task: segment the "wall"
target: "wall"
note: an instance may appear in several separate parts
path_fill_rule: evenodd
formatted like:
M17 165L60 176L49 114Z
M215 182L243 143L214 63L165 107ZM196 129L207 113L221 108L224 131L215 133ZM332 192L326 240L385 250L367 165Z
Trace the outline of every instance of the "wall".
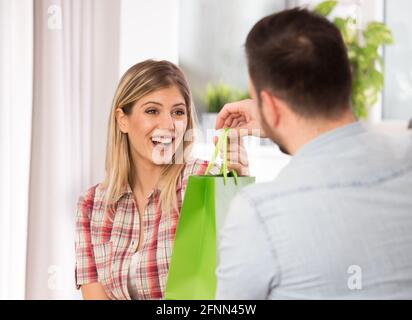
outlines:
M177 63L178 61L178 13L179 5L178 0L153 0L149 1L139 0L121 0L121 7L120 32L120 49L119 74L121 75L131 66L140 61L151 58L156 59L165 59Z

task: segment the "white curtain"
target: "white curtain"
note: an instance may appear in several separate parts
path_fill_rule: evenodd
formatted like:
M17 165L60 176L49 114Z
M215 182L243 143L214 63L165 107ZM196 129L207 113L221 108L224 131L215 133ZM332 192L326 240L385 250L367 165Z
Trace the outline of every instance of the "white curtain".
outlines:
M90 135L88 130L91 126L91 64L92 60L90 20L92 11L90 0L59 1L43 0L35 0L34 5L34 91L30 193L28 242L26 297L38 299L70 298L70 285L73 281L73 219L74 206L78 191L91 184L90 167Z
M35 0L34 5L34 94L29 217L27 261L26 299L64 299L79 298L79 292L74 291L74 217L78 196L89 187L101 180L104 158L105 124L115 83L117 82L117 54L110 55L110 34L117 40L118 34L104 31L108 28L116 28L117 23L111 26L110 22L116 19L116 1L76 0ZM95 58L98 54L102 57L98 66ZM104 141L96 147L92 141ZM104 19L109 13L113 18Z
M32 0L0 0L0 262L0 299L23 299L25 290L26 242L29 179L29 168L31 133L32 95L32 79L33 59L32 55L33 39L33 11Z

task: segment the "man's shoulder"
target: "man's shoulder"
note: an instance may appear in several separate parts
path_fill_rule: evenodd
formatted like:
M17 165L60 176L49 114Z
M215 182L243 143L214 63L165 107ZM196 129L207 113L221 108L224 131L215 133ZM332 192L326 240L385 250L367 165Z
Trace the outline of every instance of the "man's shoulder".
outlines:
M251 206L256 207L263 202L273 201L275 199L271 196L281 189L276 179L275 180L266 182L262 182L246 186L239 191L238 197L243 199L248 202Z

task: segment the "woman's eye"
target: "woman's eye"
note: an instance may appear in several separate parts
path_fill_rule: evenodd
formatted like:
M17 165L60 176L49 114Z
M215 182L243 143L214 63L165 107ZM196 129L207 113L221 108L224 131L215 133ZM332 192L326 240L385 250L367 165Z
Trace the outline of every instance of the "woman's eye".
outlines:
M175 113L176 115L181 116L185 114L186 113L182 110L176 110Z
M145 111L147 114L157 114L157 110L155 109L149 109Z

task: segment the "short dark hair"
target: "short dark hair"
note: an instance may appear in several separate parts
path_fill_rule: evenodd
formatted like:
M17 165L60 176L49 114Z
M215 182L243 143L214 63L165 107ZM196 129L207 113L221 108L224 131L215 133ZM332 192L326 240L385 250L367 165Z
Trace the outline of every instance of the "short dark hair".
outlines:
M248 62L249 73L258 94L262 90L267 90L287 102L294 112L304 117L311 118L315 117L334 118L338 117L351 106L352 76L347 50L340 32L338 28L324 17L304 9L295 8L270 15L259 21L251 30L246 41L246 51Z

